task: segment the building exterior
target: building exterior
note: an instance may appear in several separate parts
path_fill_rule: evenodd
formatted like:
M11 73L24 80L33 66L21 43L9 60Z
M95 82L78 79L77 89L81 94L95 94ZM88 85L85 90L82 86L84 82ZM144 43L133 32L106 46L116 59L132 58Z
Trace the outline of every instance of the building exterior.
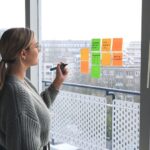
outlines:
M69 71L70 72L68 81L70 82L84 84L93 85L102 87L115 88L127 90L130 90L139 91L140 85L139 86L140 76L140 56L141 58L140 45L141 43L137 41L132 41L128 43L128 45L124 48L123 53L123 66L121 67L101 67L101 76L99 79L95 80L91 78L90 73L88 75L84 75L80 73L80 49L86 47L90 49L91 47L91 41L77 41L70 40L66 41L43 41L42 44L42 64L43 66L49 63L53 64L55 66L57 63L62 62L68 63ZM42 69L43 75L43 80L47 80L45 78L47 71L43 70Z

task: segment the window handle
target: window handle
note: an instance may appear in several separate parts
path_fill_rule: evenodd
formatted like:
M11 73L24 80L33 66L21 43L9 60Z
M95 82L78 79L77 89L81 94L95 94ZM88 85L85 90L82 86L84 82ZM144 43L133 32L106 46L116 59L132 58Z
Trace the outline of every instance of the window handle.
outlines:
M149 88L150 78L150 39L149 42L149 49L148 53L149 51L148 58L148 62L147 75L147 88Z

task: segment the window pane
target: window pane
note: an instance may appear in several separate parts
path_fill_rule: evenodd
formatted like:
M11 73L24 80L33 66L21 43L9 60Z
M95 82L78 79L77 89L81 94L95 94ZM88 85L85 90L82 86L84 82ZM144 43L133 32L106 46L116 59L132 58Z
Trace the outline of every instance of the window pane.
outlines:
M12 0L14 1L6 0L0 0L1 7L0 10L0 21L1 19L0 28L0 34L2 34L2 32L6 29L13 27L25 27L25 0Z
M52 148L54 143L66 143L84 150L109 149L132 149L139 150L139 127L140 121L139 117L140 107L140 79L141 45L141 0L126 0L122 1L116 0L112 1L108 0L87 0L89 1L79 0L74 1L66 0L58 0L52 1L46 0L41 2L42 6L41 16L42 18L42 72L43 88L48 85L48 81L52 81L55 76L55 71L50 71L50 68L55 66L60 62L68 63L69 75L61 91L54 103L51 110L53 114L51 120L51 136Z

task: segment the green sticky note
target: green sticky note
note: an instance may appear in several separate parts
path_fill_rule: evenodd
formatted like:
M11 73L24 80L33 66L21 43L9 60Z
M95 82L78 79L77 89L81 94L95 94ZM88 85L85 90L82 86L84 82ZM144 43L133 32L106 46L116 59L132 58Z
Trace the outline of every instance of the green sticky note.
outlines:
M94 51L99 51L100 49L100 39L92 39L92 45L91 50Z
M92 65L100 65L100 53L92 53Z
M97 66L92 66L91 71L91 77L94 78L100 78L100 66L99 66L95 65Z

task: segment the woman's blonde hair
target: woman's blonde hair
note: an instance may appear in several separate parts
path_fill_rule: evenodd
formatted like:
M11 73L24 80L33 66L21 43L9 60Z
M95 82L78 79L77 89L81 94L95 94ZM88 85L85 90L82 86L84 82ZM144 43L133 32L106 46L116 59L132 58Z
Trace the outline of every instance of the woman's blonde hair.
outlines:
M5 81L5 79L7 72L7 64L12 63L13 63L17 60L17 56L18 52L19 52L23 49L28 49L34 36L34 32L28 28L13 28L6 30L1 37L0 42L0 58L1 56L0 63L0 90L2 89Z

